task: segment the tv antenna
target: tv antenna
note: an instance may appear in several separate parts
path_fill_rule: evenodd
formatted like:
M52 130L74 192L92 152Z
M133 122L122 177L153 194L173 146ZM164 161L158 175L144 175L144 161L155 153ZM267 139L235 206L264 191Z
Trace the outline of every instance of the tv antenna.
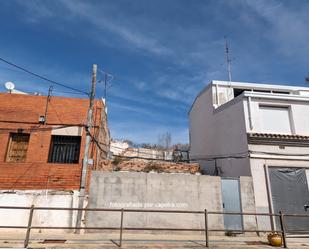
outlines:
M14 83L12 82L6 82L5 85L6 90L7 89L10 94L15 87Z
M114 76L106 71L104 70L97 69L103 74L104 78L104 98L106 101L107 93L108 83L110 83L114 78ZM100 80L99 82L101 82Z
M233 81L232 80L231 73L231 63L232 59L231 61L229 51L229 46L228 41L226 36L224 37L225 41L225 45L226 61L227 65L228 77L229 82Z

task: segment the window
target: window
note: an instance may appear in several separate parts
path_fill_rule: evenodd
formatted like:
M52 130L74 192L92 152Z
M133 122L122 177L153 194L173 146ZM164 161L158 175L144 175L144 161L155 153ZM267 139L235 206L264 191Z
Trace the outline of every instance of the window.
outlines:
M30 134L16 133L11 133L10 135L10 139L7 153L6 162L25 162L26 160L26 156L29 142Z
M290 115L289 107L283 106L260 105L259 107L260 113L261 131L267 133L278 133L291 134L291 130Z
M70 136L52 135L50 150L48 162L51 163L78 163L79 161L80 148L81 138L80 136Z

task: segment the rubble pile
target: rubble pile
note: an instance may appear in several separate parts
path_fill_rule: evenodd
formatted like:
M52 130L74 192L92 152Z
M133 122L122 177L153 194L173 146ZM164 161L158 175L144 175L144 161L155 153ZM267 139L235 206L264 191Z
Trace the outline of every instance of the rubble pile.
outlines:
M106 171L119 171L142 172L148 172L169 173L186 173L195 174L200 172L200 166L196 163L187 163L181 162L177 163L158 160L133 159L132 159L126 159L122 160L116 160L112 161L108 160L104 160L97 166L95 170Z

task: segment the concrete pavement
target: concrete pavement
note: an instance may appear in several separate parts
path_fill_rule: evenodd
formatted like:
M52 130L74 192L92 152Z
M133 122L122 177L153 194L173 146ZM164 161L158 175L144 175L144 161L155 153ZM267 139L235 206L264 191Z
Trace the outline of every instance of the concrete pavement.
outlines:
M32 232L30 240L29 247L34 248L39 248L58 249L62 248L69 249L85 248L94 249L113 249L118 248L119 238L119 233L99 233L81 234L79 235L71 233L42 233ZM185 248L205 248L205 236L201 234L152 234L130 233L124 232L123 237L122 248L134 249L163 248L171 249L172 248L178 249ZM234 237L222 236L210 236L210 248L224 249L229 248L233 249L240 248L242 249L273 248L267 245L266 235L261 236L238 236ZM25 232L0 232L0 248L22 248L25 236ZM290 249L300 249L309 248L309 238L288 238L288 245Z

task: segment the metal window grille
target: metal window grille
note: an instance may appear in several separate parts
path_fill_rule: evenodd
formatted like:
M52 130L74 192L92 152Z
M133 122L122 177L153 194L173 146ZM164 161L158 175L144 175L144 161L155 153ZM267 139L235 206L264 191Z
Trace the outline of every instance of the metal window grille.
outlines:
M78 163L79 161L80 149L81 137L79 136L59 136L53 135L51 140L51 144L49 158L48 162L51 163Z

